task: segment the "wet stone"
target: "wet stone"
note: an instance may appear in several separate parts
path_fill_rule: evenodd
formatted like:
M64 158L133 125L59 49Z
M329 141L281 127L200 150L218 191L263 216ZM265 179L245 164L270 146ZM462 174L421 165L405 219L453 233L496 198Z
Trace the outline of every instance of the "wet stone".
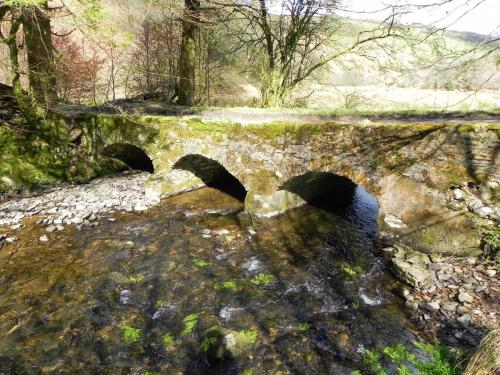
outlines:
M467 314L465 314L457 318L457 320L461 326L466 327L468 327L470 325L471 321L471 319L469 315Z
M57 230L57 227L53 225L51 225L47 227L46 230L49 233L51 233Z
M132 292L129 290L122 290L120 293L120 302L123 304L130 304L131 300Z

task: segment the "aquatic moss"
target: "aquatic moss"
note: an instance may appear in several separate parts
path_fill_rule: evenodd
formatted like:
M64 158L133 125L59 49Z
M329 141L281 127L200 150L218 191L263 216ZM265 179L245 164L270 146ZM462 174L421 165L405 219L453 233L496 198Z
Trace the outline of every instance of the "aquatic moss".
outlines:
M255 330L241 330L243 331L239 331L236 333L237 341L244 345L249 344L254 344L256 341L258 336L258 332Z
M216 345L217 345L218 341L217 337L205 337L200 346L200 348L204 353L208 352L211 346Z
M128 344L131 344L137 342L140 338L142 331L140 328L136 328L127 324L123 324L122 326L123 338L124 342Z
M218 282L214 284L214 289L217 290L229 289L234 290L237 288L237 285L235 281L226 281L222 282Z
M172 334L171 334L167 332L167 333L164 334L162 338L162 341L165 346L170 346L174 345L174 341L175 342L173 337Z
M157 308L167 305L167 302L165 300L161 299L160 299L156 301L155 306Z
M269 284L274 278L273 276L274 275L261 273L259 274L253 278L252 277L251 283L258 286L264 285L264 286Z
M358 272L355 269L348 265L344 265L342 268L342 270L347 276L351 277L356 276Z
M144 276L131 276L127 278L129 279L128 280L133 283L137 283L142 282L146 279L145 278Z
M302 332L305 332L309 330L311 326L309 323L305 322L302 322L298 324L298 330Z
M186 336L192 333L197 324L199 319L200 313L193 313L183 318L184 327L183 332L182 330L181 335Z
M204 268L208 267L209 263L208 261L202 259L194 258L192 260L193 264L200 268Z

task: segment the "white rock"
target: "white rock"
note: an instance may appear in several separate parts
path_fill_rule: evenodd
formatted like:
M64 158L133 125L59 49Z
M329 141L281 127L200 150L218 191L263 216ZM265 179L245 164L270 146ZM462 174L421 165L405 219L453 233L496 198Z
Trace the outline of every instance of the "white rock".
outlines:
M494 209L490 207L483 204L482 202L478 201L474 201L469 205L469 209L474 213L481 217L485 218L483 217L493 216L495 213Z
M53 225L51 225L47 227L46 230L49 233L51 233L57 230L57 227Z
M496 271L492 269L487 269L489 270L485 270L485 274L489 276L489 277L493 277L495 276L497 272Z
M398 217L394 215L390 214L386 214L384 218L384 221L389 227L394 228L402 228L406 227L406 224Z
M463 191L459 189L454 189L453 192L453 198L458 201L463 201L465 199L465 195Z
M39 237L39 241L42 242L48 242L49 240L49 238L45 235L43 235Z

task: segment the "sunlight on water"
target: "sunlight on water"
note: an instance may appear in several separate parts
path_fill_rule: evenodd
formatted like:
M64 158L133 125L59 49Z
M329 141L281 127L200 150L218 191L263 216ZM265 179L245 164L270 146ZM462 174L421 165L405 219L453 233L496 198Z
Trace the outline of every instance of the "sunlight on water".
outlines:
M253 374L346 373L362 368L363 348L411 341L414 337L407 328L409 323L392 290L399 284L384 271L380 261L372 255L371 228L361 230L339 217L308 206L288 212L278 217L256 222L241 212L241 203L213 189L205 188L164 200L161 205L141 213L118 214L115 221L102 220L98 227L59 232L49 244L36 241L44 228L30 223L22 234L19 246L7 245L0 252L0 373L131 374L159 373L166 374L238 374L253 370ZM368 202L361 211L352 210L354 216L375 210L374 202Z

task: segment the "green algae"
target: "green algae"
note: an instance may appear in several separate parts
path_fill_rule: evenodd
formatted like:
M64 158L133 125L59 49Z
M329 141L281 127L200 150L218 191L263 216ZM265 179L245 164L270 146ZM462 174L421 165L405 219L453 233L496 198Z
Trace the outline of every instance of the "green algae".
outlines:
M272 280L273 282L274 276L270 274L259 273L258 275L251 279L251 283L257 286L264 286L268 285Z
M131 276L127 278L129 279L128 280L133 283L137 283L142 282L146 279L145 278L144 276Z
M184 327L181 333L182 336L186 336L192 333L192 332L197 325L199 319L200 313L192 313L187 316L183 319Z
M162 343L166 346L173 346L175 342L174 338L172 334L167 332L167 333L164 334L162 338Z
M225 290L223 289L235 290L237 289L237 285L235 281L225 281L223 282L218 282L214 284L214 289L217 290Z
M302 332L304 332L308 331L311 327L312 326L308 323L306 322L302 322L298 324L298 330Z
M124 342L128 344L132 344L136 342L140 339L142 332L141 328L136 328L127 324L123 324L122 327L123 338Z
M207 268L209 266L209 262L205 260L196 258L193 258L192 260L193 264L200 268Z

